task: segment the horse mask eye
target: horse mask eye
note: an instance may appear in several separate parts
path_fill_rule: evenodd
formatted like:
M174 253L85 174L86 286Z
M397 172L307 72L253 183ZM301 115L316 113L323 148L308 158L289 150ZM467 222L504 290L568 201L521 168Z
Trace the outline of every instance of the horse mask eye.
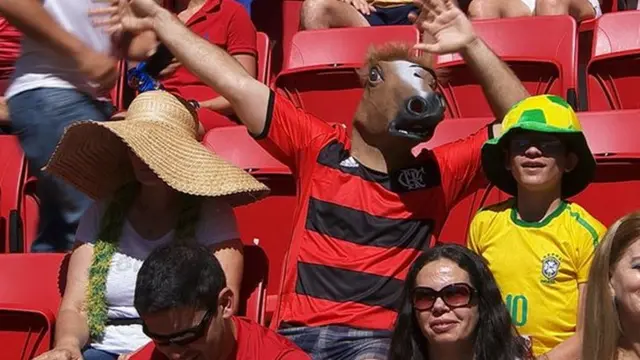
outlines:
M374 67L370 69L369 74L369 82L374 84L377 83L382 80L382 77L380 71L377 67Z

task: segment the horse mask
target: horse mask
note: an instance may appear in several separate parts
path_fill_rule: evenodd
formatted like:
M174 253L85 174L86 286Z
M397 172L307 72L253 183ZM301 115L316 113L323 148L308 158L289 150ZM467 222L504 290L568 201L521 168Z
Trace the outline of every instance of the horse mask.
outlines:
M365 119L365 126L369 132L378 133L383 130L393 135L408 138L419 141L425 141L431 138L437 125L444 119L445 102L441 94L435 92L437 81L437 74L432 68L431 56L426 55L420 56L414 54L410 46L403 44L396 44L392 43L378 49L374 49L369 52L365 66L360 71L360 76L365 90L359 106L356 118Z

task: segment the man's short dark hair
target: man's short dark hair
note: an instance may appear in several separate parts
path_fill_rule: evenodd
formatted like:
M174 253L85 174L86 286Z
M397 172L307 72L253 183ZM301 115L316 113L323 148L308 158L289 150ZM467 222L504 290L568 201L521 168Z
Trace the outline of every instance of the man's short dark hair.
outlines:
M148 314L183 306L193 306L197 308L212 309L217 309L219 293L226 287L225 275L219 262L207 247L195 244L170 244L154 250L144 262L138 273L135 292L134 305L139 314Z

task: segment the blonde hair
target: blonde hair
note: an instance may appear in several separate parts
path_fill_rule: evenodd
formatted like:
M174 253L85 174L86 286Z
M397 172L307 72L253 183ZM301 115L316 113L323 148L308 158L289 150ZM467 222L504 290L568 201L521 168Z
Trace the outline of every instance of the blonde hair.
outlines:
M640 212L635 212L625 216L620 219L608 229L595 253L588 279L585 314L588 314L583 332L582 351L582 360L616 360L619 340L622 336L622 331L617 310L610 292L610 285L611 273L625 251L632 243L640 238Z
M92 262L89 271L89 280L87 290L87 299L85 305L87 313L89 333L91 338L96 341L100 341L103 335L107 320L108 306L106 299L106 282L112 259L118 248L123 226L126 219L126 215L138 192L139 183L133 182L122 186L115 194L102 217L97 241L94 246ZM202 198L190 195L181 194L181 206L174 234L174 241L187 242L195 241L196 229L199 218Z

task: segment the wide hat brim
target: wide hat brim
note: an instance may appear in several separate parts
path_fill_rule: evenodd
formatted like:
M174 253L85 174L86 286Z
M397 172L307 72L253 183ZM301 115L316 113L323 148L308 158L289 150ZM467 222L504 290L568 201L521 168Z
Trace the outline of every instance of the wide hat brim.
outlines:
M596 162L590 150L586 139L581 131L556 128L545 124L524 122L513 126L499 137L488 140L483 146L481 154L483 170L488 180L502 191L513 196L517 195L517 183L512 174L505 166L504 160L505 156L505 142L515 133L529 131L547 133L555 135L562 139L568 146L571 151L577 155L578 163L575 169L562 175L562 198L568 198L581 192L591 183L595 175Z
M164 182L176 191L186 194L207 197L222 197L234 206L245 205L260 199L268 194L269 189L243 170L229 163L207 149L189 134L175 134L181 130L152 122L123 120L106 122L82 121L73 124L68 127L45 168L48 172L65 180L93 199L102 199L112 194L125 184L135 179L128 152L132 151Z

